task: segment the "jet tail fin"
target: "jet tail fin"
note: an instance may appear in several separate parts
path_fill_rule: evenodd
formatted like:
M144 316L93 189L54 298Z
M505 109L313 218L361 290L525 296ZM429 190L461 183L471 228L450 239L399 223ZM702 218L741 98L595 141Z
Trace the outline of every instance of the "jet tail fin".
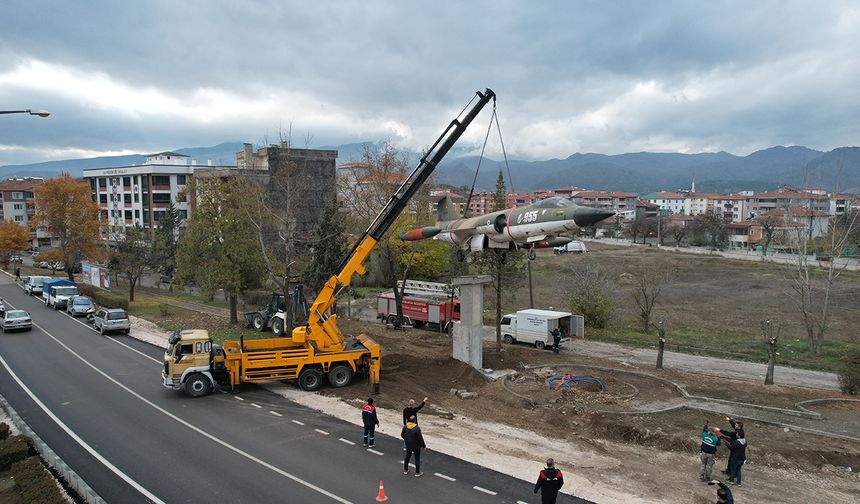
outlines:
M447 195L437 203L437 222L444 222L453 221L461 218L452 199Z

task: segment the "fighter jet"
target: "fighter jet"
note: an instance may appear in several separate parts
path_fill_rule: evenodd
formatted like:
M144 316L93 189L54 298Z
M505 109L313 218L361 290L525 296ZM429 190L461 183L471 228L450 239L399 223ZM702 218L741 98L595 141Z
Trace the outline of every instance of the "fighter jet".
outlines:
M572 241L571 233L580 228L592 225L616 214L605 210L577 205L562 197L551 197L526 206L510 208L484 215L468 218L460 218L450 197L446 196L437 203L437 224L411 230L401 234L400 239L411 241L431 238L458 245L457 258L462 261L467 251L479 251L489 249L516 250L522 248L528 249L529 260L536 258L534 249L560 246Z

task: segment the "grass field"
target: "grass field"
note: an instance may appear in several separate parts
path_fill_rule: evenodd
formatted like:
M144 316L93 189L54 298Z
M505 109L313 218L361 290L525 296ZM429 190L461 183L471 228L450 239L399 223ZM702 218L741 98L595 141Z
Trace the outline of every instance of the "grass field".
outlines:
M607 329L586 329L588 338L641 347L656 346L656 331L643 335L632 295L632 286L619 279L624 272L632 272L640 261L650 268L671 268L672 275L653 312L652 321L666 320L668 349L735 359L765 361L767 353L760 328L760 320L778 321L782 327L778 363L811 369L836 370L841 364L841 358L848 349L860 349L860 336L856 329L860 323L860 273L844 271L833 288L830 323L821 355L816 356L806 350L806 334L793 297L786 267L767 263L685 254L646 248L624 248L589 242L589 253L582 255L553 256L551 251L542 251L532 265L535 308L568 310L573 270L591 262L604 270L614 281L613 300L614 312ZM503 298L505 312L528 307L528 283ZM484 306L491 309L493 301L489 292Z

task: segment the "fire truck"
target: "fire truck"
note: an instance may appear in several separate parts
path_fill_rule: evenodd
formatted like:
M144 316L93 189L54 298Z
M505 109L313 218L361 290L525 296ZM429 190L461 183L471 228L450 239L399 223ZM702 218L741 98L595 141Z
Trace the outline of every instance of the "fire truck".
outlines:
M404 323L418 328L426 326L432 330L447 331L451 322L460 320L460 302L457 290L446 284L431 282L423 282L407 280L402 304ZM394 324L397 316L395 294L390 291L377 295L377 318L384 323Z

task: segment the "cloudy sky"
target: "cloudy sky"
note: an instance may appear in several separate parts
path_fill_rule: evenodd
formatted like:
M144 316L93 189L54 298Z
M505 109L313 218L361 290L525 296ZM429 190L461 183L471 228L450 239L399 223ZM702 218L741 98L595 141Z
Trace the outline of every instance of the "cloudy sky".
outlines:
M617 153L639 151L681 152L726 151L743 154L774 145L802 145L822 150L860 143L860 6L857 2L571 1L338 1L144 0L133 2L95 1L6 0L0 34L0 109L49 109L50 118L0 114L0 165L213 145L225 141L265 142L291 130L293 144L314 146L387 139L400 146L419 149L431 143L478 89L491 88L497 93L500 123L508 156L527 159L566 157L575 152ZM463 139L479 148L489 117L485 113ZM493 139L488 152L498 158L498 140Z

